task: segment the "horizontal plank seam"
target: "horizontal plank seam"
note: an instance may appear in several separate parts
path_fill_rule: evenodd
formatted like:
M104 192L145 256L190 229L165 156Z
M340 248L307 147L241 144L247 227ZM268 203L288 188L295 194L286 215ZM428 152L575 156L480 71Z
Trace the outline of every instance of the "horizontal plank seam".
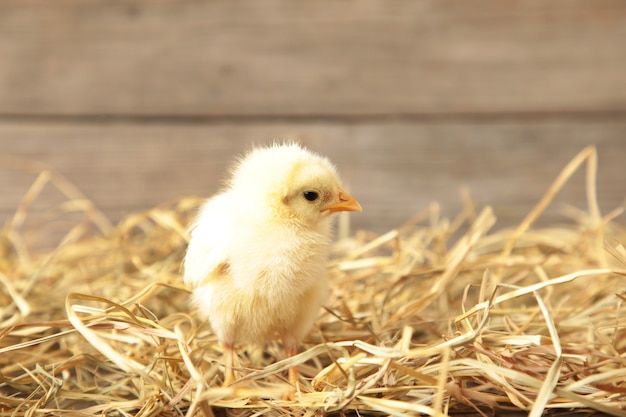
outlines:
M266 124L292 122L297 123L325 123L334 124L357 123L432 122L470 121L544 120L555 119L564 120L601 121L626 118L626 110L608 110L606 111L539 111L517 112L464 112L432 113L388 113L340 114L189 114L182 115L172 114L77 114L70 115L60 114L0 114L0 123L51 124L199 124Z

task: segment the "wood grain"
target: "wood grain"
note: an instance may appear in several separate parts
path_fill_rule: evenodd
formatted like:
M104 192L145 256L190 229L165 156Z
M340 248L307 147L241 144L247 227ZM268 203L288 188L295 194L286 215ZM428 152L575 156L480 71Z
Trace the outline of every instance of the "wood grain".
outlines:
M545 120L538 122L471 123L467 122L418 124L404 123L360 124L277 124L245 126L231 125L136 125L114 124L91 125L57 124L34 126L27 124L0 124L0 148L4 157L0 164L0 222L7 218L15 209L19 200L34 180L36 175L9 166L8 155L47 163L63 174L115 221L132 211L146 209L168 200L190 195L209 196L218 190L226 170L234 157L253 143L264 143L276 138L297 138L313 149L328 156L337 164L352 192L362 203L365 212L353 216L353 227L382 232L396 226L434 202L440 203L444 215L453 216L461 210L460 190L467 188L478 205L493 205L501 227L518 223L538 200L567 162L586 145L595 144L599 151L598 188L600 207L605 213L623 204L626 193L623 162L626 158L625 121L595 123L557 120ZM543 224L563 220L562 210L565 204L585 209L584 177L580 172L564 189L542 220ZM63 200L58 193L48 189L35 210L43 210Z
M300 2L269 0L261 2L178 0L125 0L113 2L106 0L5 0L0 3L0 115L56 115L73 116L98 115L158 117L163 116L205 117L238 116L359 115L490 114L513 113L626 111L626 3L616 0L529 0L503 3L496 0L465 2L434 0L367 0Z
M263 143L275 138L295 137L334 160L366 211L353 217L354 227L382 232L401 223L435 201L441 203L443 215L452 216L461 209L460 189L468 188L478 204L494 206L501 227L519 222L566 163L586 144L599 146L599 201L605 212L625 203L624 162L626 154L626 3L618 0L526 0L502 3L496 0L461 2L446 0L361 0L302 2L267 0L262 2L179 0L56 0L5 0L0 3L0 223L9 218L37 175L19 168L19 158L42 161L65 175L115 221L128 213L187 195L209 196L216 191L231 159L253 143ZM560 220L559 210L564 203L585 207L582 174L573 178L543 219L544 223ZM41 214L63 201L60 193L48 187L32 209Z

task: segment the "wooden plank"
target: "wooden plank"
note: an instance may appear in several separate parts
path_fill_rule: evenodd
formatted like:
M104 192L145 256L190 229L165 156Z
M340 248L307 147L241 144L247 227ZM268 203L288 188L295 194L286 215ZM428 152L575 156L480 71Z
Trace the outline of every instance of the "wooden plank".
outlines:
M328 156L337 164L352 192L362 203L365 212L353 216L353 227L382 232L398 225L433 202L441 204L443 215L454 216L462 209L460 190L466 187L479 205L493 205L501 227L518 223L538 200L567 162L587 144L597 144L599 152L599 203L605 213L623 204L626 193L623 162L626 158L626 120L617 120L594 123L555 119L530 122L470 123L390 123L355 125L349 124L324 125L320 124L204 125L51 124L34 126L29 124L0 123L0 224L9 217L36 176L9 165L8 155L47 163L62 173L114 220L134 211L146 209L168 200L190 195L208 196L217 191L226 170L234 156L253 143L267 142L274 138L296 137L312 148ZM584 178L581 172L574 177L542 220L543 224L562 220L563 203L585 209ZM34 208L39 212L63 200L58 193L48 188Z
M355 115L481 113L626 111L626 3L618 0L527 0L513 3L490 0L467 2L432 0L365 0L301 2L270 0L259 2L176 0L91 0L5 0L0 3L0 115L120 115L124 117L166 115L200 117L240 116Z

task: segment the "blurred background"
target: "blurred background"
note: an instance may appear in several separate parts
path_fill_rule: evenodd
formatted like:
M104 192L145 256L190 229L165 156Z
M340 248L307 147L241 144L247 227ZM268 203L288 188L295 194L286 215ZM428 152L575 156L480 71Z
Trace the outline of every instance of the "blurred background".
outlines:
M462 190L467 190L477 205L493 205L500 227L517 224L538 200L568 161L587 145L596 145L599 153L598 186L600 207L604 213L624 204L626 190L626 2L615 0L523 0L519 1L371 0L296 2L289 0L240 1L224 0L91 0L3 0L0 4L0 223L10 218L42 169L48 167L63 174L115 222L129 213L185 196L208 196L217 191L233 158L252 145L293 138L332 159L365 212L352 216L353 227L381 233L400 224L437 201L443 215L454 216L463 208ZM585 209L584 174L576 175L541 220L544 224L563 220L564 205ZM48 185L32 209L42 211L64 200L58 191Z

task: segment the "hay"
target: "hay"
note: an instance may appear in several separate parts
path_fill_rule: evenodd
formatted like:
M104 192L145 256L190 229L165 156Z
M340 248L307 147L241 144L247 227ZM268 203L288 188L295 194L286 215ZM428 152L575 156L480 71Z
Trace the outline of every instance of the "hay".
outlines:
M231 413L241 415L327 414L393 415L482 413L525 410L535 417L549 410L588 411L626 417L626 322L622 314L626 268L626 231L612 220L620 211L601 217L595 198L596 151L591 147L582 151L564 170L530 214L515 229L490 232L496 218L488 206L477 212L469 199L456 219L441 218L436 204L399 228L381 236L359 232L336 243L330 267L334 293L298 356L286 359L277 344L238 350L240 382L230 387L221 388L221 348L207 325L190 310L188 292L181 284L180 267L186 246L185 229L201 200L185 199L129 216L113 227L87 199L58 174L45 168L3 230L0 246L0 416L66 415L71 416L185 416ZM70 227L54 249L40 253L31 250L24 239L30 204L46 186L60 190L68 200L52 211L58 219L78 210L83 219ZM532 226L570 176L586 162L589 210L574 212L575 220L569 224L539 229ZM293 401L282 400L287 389L286 370L296 363L304 377Z

